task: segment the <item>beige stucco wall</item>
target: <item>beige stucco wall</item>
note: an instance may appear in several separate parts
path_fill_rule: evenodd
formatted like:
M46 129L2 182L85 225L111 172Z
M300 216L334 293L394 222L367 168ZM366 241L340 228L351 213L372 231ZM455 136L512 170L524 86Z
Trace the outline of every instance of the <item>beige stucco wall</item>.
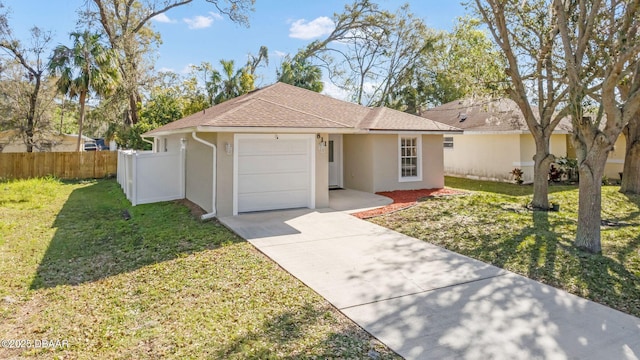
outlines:
M343 179L345 188L369 192L374 192L373 171L373 136L369 135L343 135ZM393 152L397 153L397 149Z
M501 181L512 181L511 171L515 168L520 168L524 171L523 181L528 182L533 182L533 157L536 151L533 136L529 134L465 134L461 135L454 135L454 149L444 149L445 174L450 175ZM567 156L567 135L561 134L553 134L550 140L550 152L558 157Z
M444 149L444 170L447 175L494 180L511 180L510 171L516 167L521 167L520 160L520 135L516 134L464 134L462 135L453 135L454 145L452 149Z
M394 134L384 135L343 135L343 161L344 187L361 191L372 192L432 188L444 187L442 135L422 135L422 181L404 182L399 182L399 146L398 135Z
M422 181L417 181L401 182L399 179L399 137L395 134L388 135L367 135L372 138L373 156L373 182L374 180L373 192L400 190L408 190L432 188L440 188L444 186L443 163L442 156L443 152L442 141L442 135L422 135Z
M614 150L610 152L605 167L605 176L610 179L619 180L620 178L619 173L623 171L624 165L624 161L626 149L626 139L622 133L618 138L614 146Z
M216 196L216 208L218 216L231 216L233 213L233 152L236 149L233 149L231 154L227 154L225 148L226 144L234 145L234 137L232 133L218 133L213 135L216 136L217 150L217 157L216 186L217 191Z
M184 137L187 141L186 148L186 166L185 183L186 187L185 192L187 199L198 205L208 212L213 212L213 206L212 202L213 194L213 165L212 148L195 140L189 133L181 136L173 136L168 138L167 145L170 152L173 148L174 143L180 144L180 138ZM211 133L198 133L197 136L208 142L215 144L216 140L215 134Z
M315 175L316 182L315 186L316 192L315 198L316 208L325 208L329 207L329 177L328 149L326 148L322 152L317 145L317 140L315 148L315 167L316 177ZM320 136L328 144L329 137L327 133L321 133Z
M444 188L444 162L443 135L423 135L423 158L424 164L423 181L426 188Z

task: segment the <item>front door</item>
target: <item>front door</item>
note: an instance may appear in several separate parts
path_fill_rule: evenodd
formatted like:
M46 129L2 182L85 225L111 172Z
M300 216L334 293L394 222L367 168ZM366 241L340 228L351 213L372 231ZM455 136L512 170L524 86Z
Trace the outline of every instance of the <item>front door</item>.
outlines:
M329 175L329 188L338 188L342 187L342 134L330 134L329 137L328 147Z

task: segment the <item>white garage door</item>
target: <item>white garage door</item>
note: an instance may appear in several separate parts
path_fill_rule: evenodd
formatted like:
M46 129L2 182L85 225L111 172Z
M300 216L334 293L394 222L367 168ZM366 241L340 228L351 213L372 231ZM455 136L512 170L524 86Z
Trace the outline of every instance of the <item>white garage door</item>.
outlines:
M312 164L311 149L313 145L313 136L309 135L236 135L236 188L236 213L244 212L307 207L313 207L312 192Z

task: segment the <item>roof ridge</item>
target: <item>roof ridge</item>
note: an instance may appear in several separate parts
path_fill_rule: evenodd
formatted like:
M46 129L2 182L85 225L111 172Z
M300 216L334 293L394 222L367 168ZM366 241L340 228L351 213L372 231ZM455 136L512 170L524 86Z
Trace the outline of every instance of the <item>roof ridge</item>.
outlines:
M249 92L238 97L232 98L228 100L231 103L226 105L236 105L228 110L221 113L216 116L209 118L205 123L209 123L229 114L232 114L242 109L255 101L257 96L263 92L269 89L276 84L272 84L265 87L253 90ZM220 103L211 107L225 103L227 101ZM260 99L259 96L257 99Z
M311 116L340 125L342 126L351 128L352 126L348 124L342 123L338 121L332 120L319 115L310 113L303 110L298 109L285 105L269 100L260 97L254 100L260 100L271 104L291 110L297 112Z
M356 124L356 127L362 129L370 129L375 127L379 120L382 114L384 107L371 107L373 108L368 108L369 110L368 114L361 120Z

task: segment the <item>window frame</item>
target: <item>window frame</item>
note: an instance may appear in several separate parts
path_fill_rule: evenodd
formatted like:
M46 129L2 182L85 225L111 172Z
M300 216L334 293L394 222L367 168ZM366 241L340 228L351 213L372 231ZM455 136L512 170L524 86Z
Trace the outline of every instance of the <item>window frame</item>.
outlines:
M454 145L455 139L453 136L443 136L443 148L446 150L452 150L454 149ZM447 146L447 144L450 144L450 146ZM451 140L446 140L449 139Z
M419 134L398 134L398 182L413 182L422 181L423 171L422 137L422 136ZM416 161L416 175L410 176L403 176L403 158L414 158L411 156L403 156L403 139L415 139Z

